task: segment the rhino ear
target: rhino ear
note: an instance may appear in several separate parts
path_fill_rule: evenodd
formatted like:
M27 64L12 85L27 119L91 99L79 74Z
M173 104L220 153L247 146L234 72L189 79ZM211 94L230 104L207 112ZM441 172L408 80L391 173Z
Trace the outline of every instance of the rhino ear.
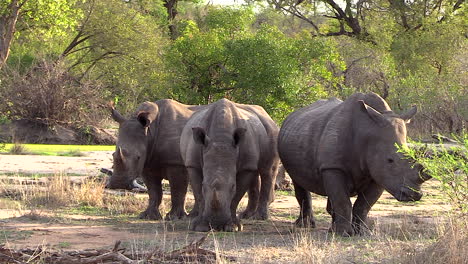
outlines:
M127 120L116 110L116 109L112 107L111 111L111 115L114 120L120 124L121 124Z
M146 111L140 111L137 115L137 119L141 125L145 128L148 128L150 125L152 121L149 117L150 113Z
M389 124L391 123L386 119L384 115L383 115L379 112L373 108L364 103L364 101L360 100L358 102L360 106L361 111L362 111L367 114L370 118L380 126L383 127Z
M246 130L245 128L236 128L233 134L233 145L236 146L237 146L244 137Z
M193 137L195 142L202 145L207 146L209 142L209 138L206 134L205 130L203 128L199 127L193 127L192 129L193 133Z
M411 118L417 113L417 107L415 104L412 108L405 113L401 114L400 117L402 119L407 123L410 123Z

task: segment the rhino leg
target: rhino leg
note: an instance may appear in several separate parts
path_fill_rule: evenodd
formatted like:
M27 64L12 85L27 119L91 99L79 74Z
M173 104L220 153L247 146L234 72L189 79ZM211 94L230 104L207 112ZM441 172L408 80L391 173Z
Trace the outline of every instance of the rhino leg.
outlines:
M295 222L295 225L299 227L308 227L315 228L316 226L315 221L313 216L312 203L310 192L306 190L299 185L293 180L293 183L295 192L295 196L300 206L300 214L298 218Z
M236 176L236 192L232 200L231 205L231 214L232 218L231 229L235 231L242 231L242 226L239 220L236 215L236 211L239 203L242 198L254 181L259 181L254 178L258 178L258 171L240 171ZM224 227L228 229L231 227Z
M190 228L191 230L203 232L210 231L211 229L207 221L202 218L203 207L204 205L203 201L202 186L202 181L203 179L201 170L196 168L187 168L187 170L189 177L190 184L192 188L193 193L195 200L194 208L192 210L189 216L194 218L193 219L190 224Z
M269 217L269 212L268 207L270 203L274 200L274 185L277 173L278 166L274 165L266 169L260 169L261 185L260 192L259 203L256 214L251 218L261 220L267 220Z
M250 218L254 216L258 207L259 200L260 186L259 178L258 176L253 179L248 191L248 204L246 210L238 216L242 219L246 219Z
M173 167L169 167L165 169L165 178L169 180L170 187L171 193L171 208L170 212L166 215L165 219L167 220L184 219L187 215L185 208L185 197L187 192L188 182L188 177L186 168L181 166L175 166Z
M162 186L161 181L163 180L159 177L153 177L156 175L151 175L153 176L148 176L144 177L145 183L148 189L149 199L149 203L147 209L141 213L140 212L139 218L142 219L158 220L163 219L159 211L159 207L161 203L162 199Z
M371 208L375 203L379 199L383 192L383 188L378 185L373 181L363 192L358 193L358 196L353 206L352 215L353 215L352 222L353 227L355 234L362 234L367 228L368 230L366 223L368 214Z
M194 231L201 232L207 232L211 230L212 229L207 220L203 219L200 214L192 220L190 224L190 229Z
M347 187L345 178L341 170L325 170L321 172L324 184L325 189L328 196L328 200L327 211L331 213L332 219L332 226L330 231L334 232L343 236L351 236L354 234L351 223L351 219L352 215L351 211L353 207L349 198L350 195Z
M189 218L194 218L198 216L199 215L199 211L198 209L199 207L196 202L195 202L194 206L188 215Z

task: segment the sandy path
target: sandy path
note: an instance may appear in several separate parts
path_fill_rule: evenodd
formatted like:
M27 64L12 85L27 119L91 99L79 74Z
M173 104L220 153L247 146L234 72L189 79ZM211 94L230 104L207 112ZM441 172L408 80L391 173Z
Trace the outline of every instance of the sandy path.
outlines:
M98 173L100 168L106 168L110 169L112 166L112 151L96 151L92 152L84 152L86 156L80 157L50 156L28 155L0 155L0 173L25 173L30 174L34 173L43 174L50 174L61 173L85 175L94 175Z

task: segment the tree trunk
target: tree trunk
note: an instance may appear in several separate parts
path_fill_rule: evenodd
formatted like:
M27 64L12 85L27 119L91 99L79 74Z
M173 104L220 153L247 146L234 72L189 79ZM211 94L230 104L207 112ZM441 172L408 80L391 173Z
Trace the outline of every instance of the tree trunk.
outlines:
M173 23L173 21L178 13L176 9L176 5L178 0L165 0L164 2L164 6L167 10L168 15L168 19L170 35L171 39L175 39L176 38L175 33L175 27Z
M9 55L11 43L14 36L16 25L18 18L20 10L23 5L27 0L21 2L18 0L13 0L8 6L5 13L0 18L0 69L3 68Z

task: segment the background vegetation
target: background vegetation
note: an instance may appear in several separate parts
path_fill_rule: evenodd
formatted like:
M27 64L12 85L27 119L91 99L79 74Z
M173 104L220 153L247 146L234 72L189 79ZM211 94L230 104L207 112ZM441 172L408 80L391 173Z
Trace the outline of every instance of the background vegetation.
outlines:
M249 0L233 6L219 6L196 0L7 0L0 2L0 120L39 119L49 122L96 123L108 117L101 106L112 99L123 112L131 112L141 101L172 98L188 104L204 104L225 97L238 102L262 105L280 123L287 114L318 99L333 96L343 98L356 91L374 91L386 99L395 111L400 112L416 103L421 111L413 127L419 135L436 132L461 134L465 130L468 117L468 101L467 10L465 0L367 1L300 0Z

